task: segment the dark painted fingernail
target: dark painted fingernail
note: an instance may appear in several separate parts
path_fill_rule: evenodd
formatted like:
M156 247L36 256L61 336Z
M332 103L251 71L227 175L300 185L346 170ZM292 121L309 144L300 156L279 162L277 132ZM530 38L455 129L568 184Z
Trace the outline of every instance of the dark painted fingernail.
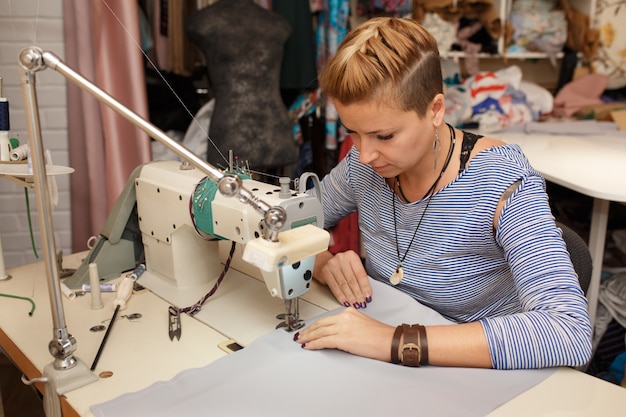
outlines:
M306 345L306 343L302 343L304 344L301 344L301 348L303 348L304 349Z
M349 307L350 305L348 301L344 301L343 304L345 307Z
M361 308L365 308L367 307L366 302L362 302L360 305Z
M372 297L368 295L366 298L366 302L369 303L372 301Z
M356 301L353 305L355 309L359 309L360 307L359 303L357 302Z
M299 339L300 333L298 332L296 332L293 337L293 340L296 341Z

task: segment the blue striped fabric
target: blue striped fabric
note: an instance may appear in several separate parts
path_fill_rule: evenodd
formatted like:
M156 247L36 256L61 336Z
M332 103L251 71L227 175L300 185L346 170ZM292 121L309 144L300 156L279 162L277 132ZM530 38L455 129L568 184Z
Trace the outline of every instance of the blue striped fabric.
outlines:
M533 368L582 365L589 359L591 348L591 329L586 300L580 288L567 251L550 210L544 179L531 167L518 145L505 145L481 151L457 178L432 196L416 237L403 264L404 278L397 288L456 322L480 321L485 330L494 367L502 369ZM323 200L326 227L331 227L349 213L358 210L360 228L366 252L366 269L372 278L387 283L398 262L394 229L392 199L395 198L397 230L400 255L404 254L429 198L413 203L405 203L398 199L382 178L368 166L359 163L357 150L353 149L322 182ZM497 230L493 232L493 219L497 204L506 188L519 179L521 184L502 210Z

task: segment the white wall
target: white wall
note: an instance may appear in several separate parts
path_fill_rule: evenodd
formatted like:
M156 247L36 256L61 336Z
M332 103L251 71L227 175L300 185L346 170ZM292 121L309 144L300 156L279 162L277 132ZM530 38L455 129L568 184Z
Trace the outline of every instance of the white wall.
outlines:
M11 137L17 137L21 143L27 143L28 139L21 86L18 68L18 55L22 48L34 45L53 52L64 59L64 49L62 0L0 0L0 76L3 80L3 96L9 99L10 107ZM38 261L43 261L35 196L32 190L28 192L36 249L40 258L36 258L31 245L24 188L0 177L0 231L6 268L10 268ZM67 122L65 78L53 70L49 69L36 74L37 90L44 147L51 151L54 165L68 166ZM53 220L57 250L63 250L64 255L71 253L71 222L69 182L69 175L56 176L59 192L59 204L53 208Z

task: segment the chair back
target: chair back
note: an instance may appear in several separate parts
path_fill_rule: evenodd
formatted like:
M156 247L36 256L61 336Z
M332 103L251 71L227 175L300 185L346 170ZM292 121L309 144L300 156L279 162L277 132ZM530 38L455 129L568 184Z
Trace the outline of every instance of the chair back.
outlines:
M566 244L574 269L578 276L579 282L584 293L586 294L590 283L592 271L592 260L590 251L586 243L579 234L567 226L559 222L555 223L562 231L562 236Z

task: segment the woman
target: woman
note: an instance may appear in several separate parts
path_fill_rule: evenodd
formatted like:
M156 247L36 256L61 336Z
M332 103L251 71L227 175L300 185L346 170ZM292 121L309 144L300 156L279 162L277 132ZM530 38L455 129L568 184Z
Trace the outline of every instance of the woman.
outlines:
M342 122L354 141L354 148L321 183L326 228L356 210L366 253L365 267L356 252L317 255L314 277L329 287L338 301L348 307L339 314L321 319L293 336L306 349L337 348L360 356L412 366L429 365L509 369L583 365L588 361L591 349L591 326L584 297L563 240L551 214L543 178L530 165L518 146L456 130L444 123L445 105L440 59L435 39L412 19L375 18L352 30L319 76L320 87L335 104ZM398 288L458 324L445 326L388 326L359 312L374 298L367 276Z

